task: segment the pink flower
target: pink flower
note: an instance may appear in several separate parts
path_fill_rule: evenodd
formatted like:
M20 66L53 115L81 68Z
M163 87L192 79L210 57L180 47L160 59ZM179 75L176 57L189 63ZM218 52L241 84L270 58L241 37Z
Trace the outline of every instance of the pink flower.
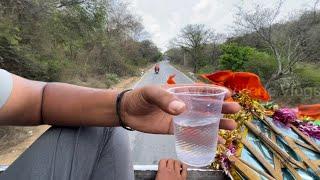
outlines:
M297 118L296 114L292 109L288 108L281 108L283 109L276 110L272 117L276 121L278 121L282 123L287 126L288 126L296 120Z

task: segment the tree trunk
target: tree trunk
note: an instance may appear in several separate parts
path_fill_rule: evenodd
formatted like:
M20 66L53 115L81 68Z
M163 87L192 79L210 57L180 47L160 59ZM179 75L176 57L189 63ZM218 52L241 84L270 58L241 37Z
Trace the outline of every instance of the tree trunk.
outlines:
M198 64L197 59L195 54L190 54L192 59L193 65L193 73L196 73L198 69Z
M193 73L197 73L198 68L196 63L194 63L193 72Z
M282 65L281 58L277 49L272 45L271 44L271 48L273 52L274 56L274 57L277 62L278 67L277 74L281 74L282 72Z
M282 74L276 73L272 75L270 79L266 82L265 87L267 89L271 88L270 87L271 82L272 82L281 78Z

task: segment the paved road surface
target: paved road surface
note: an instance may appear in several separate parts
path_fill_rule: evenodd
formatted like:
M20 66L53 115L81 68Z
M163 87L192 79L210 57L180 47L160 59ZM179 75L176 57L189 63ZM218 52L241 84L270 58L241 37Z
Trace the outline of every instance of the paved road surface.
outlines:
M176 156L175 154L174 137L169 135L159 135L147 134L133 131L135 132L129 132L130 143L133 154L134 165L146 165L157 164L161 158L175 158ZM160 62L160 73L156 75L154 72L153 68L149 69L142 77L137 83L134 87L139 87L152 84L162 84L166 83L168 76L172 74L177 74L175 79L177 83L192 83L192 80L182 73L173 67L168 63L164 62Z

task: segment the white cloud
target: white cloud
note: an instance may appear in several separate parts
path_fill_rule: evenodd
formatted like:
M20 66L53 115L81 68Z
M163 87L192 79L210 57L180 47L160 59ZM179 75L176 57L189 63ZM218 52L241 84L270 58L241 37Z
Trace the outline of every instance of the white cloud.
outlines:
M221 33L225 33L227 29L227 28L233 21L233 13L234 5L235 1L231 2L232 1L226 2L219 0L199 0L201 1L192 8L192 13L190 21L191 23L204 24L212 28L218 32Z
M210 1L212 0L200 0L200 2L193 7L192 10L196 12L197 13L202 13L200 12L211 10L211 9L215 3L215 1L214 0Z
M165 38L166 40L165 44L165 48L168 48L169 44L169 41L177 35L182 27L183 27L183 20L181 15L177 12L174 12L170 14L170 18L168 20L168 32Z
M148 14L144 14L142 13L141 15L146 31L148 31L151 35L152 40L157 44L160 48L164 46L165 42L161 37L161 29L159 24L153 16Z
M212 18L216 12L218 8L218 6L215 0L199 0L201 1L192 8L192 12L191 21L197 23L205 22Z
M134 13L141 17L142 21L142 23L144 26L147 32L150 33L152 40L160 47L162 46L161 37L161 31L160 26L156 19L154 18L152 14L148 14L138 8L139 4L139 0L134 0L130 2L130 10Z
M145 14L143 15L142 16L143 24L145 24L147 30L151 33L155 35L158 35L160 32L160 25L158 24L157 23L154 17L150 15L146 14Z

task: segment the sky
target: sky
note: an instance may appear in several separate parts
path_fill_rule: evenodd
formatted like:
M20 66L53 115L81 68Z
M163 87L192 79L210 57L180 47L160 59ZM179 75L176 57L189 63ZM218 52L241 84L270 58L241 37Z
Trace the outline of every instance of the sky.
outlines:
M135 14L141 17L144 27L150 34L150 36L153 41L163 52L166 51L169 46L169 41L177 35L181 29L188 24L204 24L208 27L214 29L216 33L229 33L232 31L232 27L235 18L236 6L241 6L250 9L252 2L256 2L266 7L273 7L278 0L127 0L130 4L130 10ZM286 0L281 10L280 19L287 19L290 15L300 11L303 9L311 9L314 0Z

